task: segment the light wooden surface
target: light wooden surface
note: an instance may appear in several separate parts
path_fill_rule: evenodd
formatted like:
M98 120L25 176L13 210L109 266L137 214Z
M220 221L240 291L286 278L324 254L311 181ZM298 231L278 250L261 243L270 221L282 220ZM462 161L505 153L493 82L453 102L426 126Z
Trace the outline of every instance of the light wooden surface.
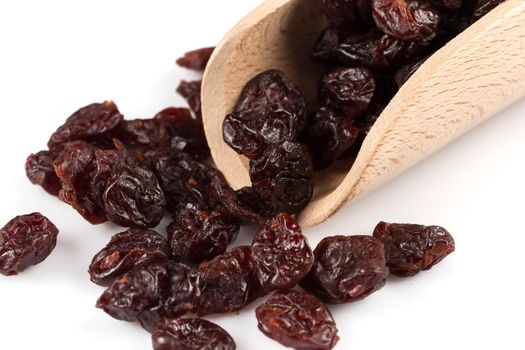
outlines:
M343 161L316 175L316 192L313 200L298 218L303 226L312 226L324 221L345 204L354 201L370 192L525 95L525 2L521 0L508 0L472 26L431 57L400 90L380 117L366 138L357 159ZM309 54L316 37L325 25L318 0L268 0L245 18L228 33L215 52L205 73L202 94L205 132L215 161L233 187L239 188L250 184L246 159L233 151L222 141L222 120L232 109L244 84L257 73L272 68L282 69L300 88L310 102L315 101L315 90L321 68L309 61Z

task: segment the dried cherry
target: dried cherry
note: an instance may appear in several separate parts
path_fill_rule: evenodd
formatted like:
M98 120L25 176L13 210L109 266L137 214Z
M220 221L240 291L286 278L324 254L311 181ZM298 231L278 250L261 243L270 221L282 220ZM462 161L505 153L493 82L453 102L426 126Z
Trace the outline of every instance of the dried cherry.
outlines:
M40 263L47 258L56 246L57 237L59 232L56 226L47 218L39 213L34 213L26 215L17 216L7 223L0 231L0 273L7 276L16 275L29 267Z
M325 302L335 304L345 303L360 300L383 287L386 281L389 271L386 265L385 251L381 241L369 236L336 236L323 239L314 250L315 262L310 272L301 284L304 289L314 294Z
M293 290L277 291L264 303L256 308L256 315L259 329L267 336L275 340L284 346L304 350L328 350L334 348L339 339L335 322L326 306L320 300L314 296L305 292Z
M386 262L392 274L402 277L406 277L413 276L424 270L428 270L441 261L455 250L455 243L453 238L448 231L441 227L437 226L428 226L409 224L394 224L382 222L377 225L374 231L373 236L378 239L384 244L386 256Z
M215 48L213 47L206 47L208 48L203 48L187 52L181 57L176 60L176 62L179 66L190 69L200 71L204 71L211 56Z
M27 158L25 166L26 174L30 181L34 184L40 186L51 195L58 196L59 192L62 187L60 180L55 172L53 164L58 154L57 152L47 151L41 151L35 154L32 154Z

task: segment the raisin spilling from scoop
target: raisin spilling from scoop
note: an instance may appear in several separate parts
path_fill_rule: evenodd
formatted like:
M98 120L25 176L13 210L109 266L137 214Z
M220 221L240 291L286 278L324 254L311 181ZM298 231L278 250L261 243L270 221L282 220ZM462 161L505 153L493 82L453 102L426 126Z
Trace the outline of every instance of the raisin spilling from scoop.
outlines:
M159 323L152 333L153 350L174 350L178 349L185 350L236 350L236 344L230 335L221 327L207 320L196 318L191 319L185 318L177 319L166 319Z
M317 298L309 293L293 290L286 290L277 292L271 296L268 300L256 309L256 314L259 329L267 336L275 340L284 346L296 349L327 350L333 349L339 340L338 333L335 322L326 306Z
M176 62L179 66L190 69L198 71L204 71L211 56L215 48L213 47L206 47L208 48L203 48L187 52L182 57L178 58Z
M54 224L47 218L39 213L34 213L26 215L17 216L6 224L0 231L0 273L7 276L16 275L29 267L40 263L48 257L55 247L57 242L58 230Z
M386 281L389 271L386 265L385 251L381 241L369 236L335 236L323 239L314 251L315 262L309 274L301 284L301 286L327 303L336 304L356 301L364 298L383 287Z
M171 255L171 251L165 238L155 231L142 229L131 229L124 232L119 233L113 236L108 244L98 253L94 257L89 267L89 273L92 281L97 284L104 286L111 284L115 279L137 267L146 265L153 262L161 262L169 259Z
M202 81L191 81L189 82L182 80L176 90L187 102L190 108L193 112L196 119L200 121L202 120L201 92L201 87Z
M455 250L455 243L453 238L448 231L441 227L437 226L428 226L409 224L394 224L382 222L377 225L372 235L384 244L386 256L386 262L392 274L397 276L404 277L413 276L424 270L428 270L441 261Z

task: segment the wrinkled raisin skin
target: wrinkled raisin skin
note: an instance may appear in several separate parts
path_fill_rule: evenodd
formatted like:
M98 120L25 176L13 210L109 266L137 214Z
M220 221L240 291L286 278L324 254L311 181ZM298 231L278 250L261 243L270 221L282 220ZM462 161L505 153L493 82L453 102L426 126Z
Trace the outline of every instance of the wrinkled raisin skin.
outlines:
M305 292L292 290L277 292L264 303L256 308L256 315L259 329L267 336L275 340L284 346L304 350L328 350L334 348L339 339L336 326L331 314L324 304L320 300L314 296Z
M416 275L421 271L428 270L441 261L455 250L455 243L453 238L448 231L441 227L437 226L428 226L409 224L394 224L382 222L377 225L372 235L384 244L387 264L392 274L401 277L408 277Z
M89 267L89 273L92 282L102 286L107 286L120 276L140 266L146 265L153 262L161 262L169 259L171 254L167 241L158 233L152 230L136 229L132 229L119 233L113 236L108 244L98 253L94 257Z
M29 266L38 264L47 258L56 246L57 237L59 232L55 225L47 218L39 213L34 213L26 215L17 216L7 223L0 231L0 273L7 276L11 276L16 275L29 267Z
M215 48L213 47L209 47L207 48L203 48L187 52L181 57L177 59L176 63L180 66L185 68L194 70L199 71L204 71L211 56Z
M302 233L298 223L290 215L282 213L270 220L264 225L260 229L255 236L252 245L253 257L256 277L260 285L266 293L275 290L292 288L300 282L307 274L310 270L314 262L314 256L306 238Z
M173 350L177 349L190 350L235 350L236 346L234 341L228 333L224 329L209 321L197 318L191 319L179 318L181 319L167 319L161 322L152 333L153 347L154 350Z
M60 180L56 174L53 165L54 161L58 155L58 153L50 151L41 151L35 154L32 154L27 158L25 166L27 176L31 182L36 185L39 185L51 195L58 196L59 192L62 187Z
M314 182L313 177L313 164L311 156L306 147L297 143L286 141L281 144L268 147L259 158L250 162L250 176L252 183L252 187L257 195L272 212L268 214L276 214L280 212L284 212L292 214L299 212L307 206L313 195Z
M386 265L385 253L382 243L378 240L369 236L336 236L324 238L314 250L315 262L309 274L301 284L301 286L327 303L338 304L357 301L364 298L383 287L386 281L389 271Z

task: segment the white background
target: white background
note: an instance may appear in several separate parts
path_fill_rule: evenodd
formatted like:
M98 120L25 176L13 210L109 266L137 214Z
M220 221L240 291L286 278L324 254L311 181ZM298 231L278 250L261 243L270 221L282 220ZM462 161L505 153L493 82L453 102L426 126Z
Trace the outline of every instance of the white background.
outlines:
M117 349L138 350L151 348L149 335L138 326L114 320L93 306L103 289L90 283L86 270L91 258L121 228L111 225L91 226L69 207L29 183L23 174L26 155L44 148L49 135L76 109L89 103L113 99L128 118L150 117L166 106L184 104L173 92L180 78L195 78L194 74L175 67L174 60L186 50L215 44L232 25L261 1L257 0L86 1L0 1L0 221L2 225L16 215L40 210L61 228L57 248L45 262L16 277L0 277L0 349ZM410 279L391 279L382 290L361 302L330 308L338 324L341 339L336 349L449 349L464 348L525 349L523 330L525 307L523 275L525 172L525 100L508 109L364 199L342 210L329 222L305 231L314 247L323 236L338 234L370 234L379 220L443 225L449 229L456 239L457 251L431 271ZM256 302L238 315L216 316L210 318L228 330L235 339L239 349L269 350L282 348L258 331L254 314ZM245 231L238 243L248 243L252 232Z

